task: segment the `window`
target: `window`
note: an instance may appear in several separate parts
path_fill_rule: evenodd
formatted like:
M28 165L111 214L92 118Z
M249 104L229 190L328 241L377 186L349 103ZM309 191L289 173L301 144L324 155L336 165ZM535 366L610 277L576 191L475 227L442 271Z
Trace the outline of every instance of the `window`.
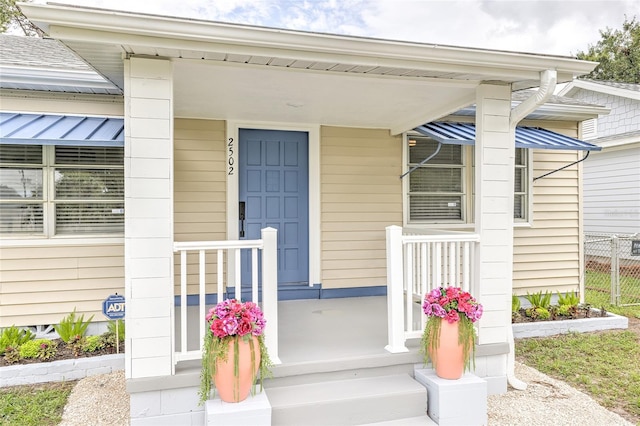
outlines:
M96 235L122 234L124 229L124 188L123 147L110 147L15 145L0 145L0 234L17 236Z
M409 222L415 222L434 221L439 222L459 222L465 220L465 187L464 180L465 172L463 147L459 145L453 145L443 144L437 154L423 165L417 165L422 161L436 152L439 143L432 139L420 137L411 137L409 145L409 168L416 167L418 168L408 175L409 181Z
M436 153L439 142L428 137L411 135L408 139L408 169L417 168L405 177L408 181L408 223L468 223L472 221L473 192L466 189L473 188L473 147L453 144L442 144L437 154L423 164L419 165L424 159ZM515 221L522 222L527 220L529 212L529 202L530 184L529 173L530 167L528 150L516 147L515 154L514 212Z
M518 221L526 220L528 208L528 196L527 196L529 185L528 173L527 150L523 148L516 148L515 151L514 202L514 219Z

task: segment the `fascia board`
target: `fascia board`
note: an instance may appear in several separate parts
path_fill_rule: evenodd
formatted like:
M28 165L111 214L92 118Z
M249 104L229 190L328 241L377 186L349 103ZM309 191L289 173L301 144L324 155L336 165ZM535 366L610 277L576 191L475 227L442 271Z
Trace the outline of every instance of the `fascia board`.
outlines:
M640 100L640 92L619 88L601 84L580 80L574 80L565 87L559 94L561 96L569 96L574 93L579 89L582 89L592 91L635 100Z
M627 134L617 135L594 139L590 140L587 142L595 144L603 148L621 147L630 148L640 147L640 132L635 132L632 134Z
M584 119L597 118L598 116L607 115L610 113L610 108L598 106L567 105L554 104L548 104L540 107L534 111L536 113L562 116L564 115L572 117L584 117Z
M544 104L533 111L530 115L550 115L557 116L558 119L566 119L582 121L608 114L610 113L610 109L606 107L598 106L566 105L558 104ZM463 114L460 116L473 116L475 113L475 106L471 106L458 111ZM512 108L520 103L518 102L512 102ZM529 116L524 119L531 119L531 117Z
M215 22L76 7L28 4L22 3L20 7L28 18L54 37L72 36L71 31L64 34L63 27L105 32L111 35L122 34L116 42L133 44L140 41L139 36L152 37L155 46L163 46L171 40L174 47L194 49L193 42L220 43L238 48L251 47L259 55L287 52L294 53L296 58L301 55L324 61L329 57L358 58L367 64L379 64L383 66L410 66L416 69L428 69L485 74L489 77L517 80L537 78L540 71L550 69L576 76L589 73L598 63L557 56L530 54L427 44L315 33L227 24ZM59 27L56 34L52 34L52 27Z
M364 66L398 68L446 73L457 73L490 76L492 80L503 79L507 81L527 81L526 88L539 85L540 70L520 70L516 77L512 71L502 68L490 68L477 65L471 67L466 65L437 62L418 61L414 59L387 58L380 56L369 56L333 53L285 48L262 47L248 44L244 45L228 43L216 43L199 40L190 40L156 37L103 31L99 32L67 27L50 26L50 36L63 41L78 41L86 43L122 45L151 48L174 49L181 52L189 51L204 52L212 54L230 54L264 57L281 57L310 62L337 63L343 62L356 66ZM573 76L565 76L569 81Z

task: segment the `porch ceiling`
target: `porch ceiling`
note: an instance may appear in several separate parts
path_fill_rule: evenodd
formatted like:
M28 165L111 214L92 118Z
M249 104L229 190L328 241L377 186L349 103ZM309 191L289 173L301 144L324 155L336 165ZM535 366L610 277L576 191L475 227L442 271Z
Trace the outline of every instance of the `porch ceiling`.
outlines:
M382 76L368 76L317 71L234 64L206 61L199 62L179 60L174 62L174 88L175 116L203 118L207 117L232 120L308 123L319 123L327 125L378 128L402 128L408 122L426 116L437 117L474 103L476 82L446 82L429 79L400 79Z
M596 64L564 57L549 56L301 32L70 6L23 4L22 8L28 18L72 49L104 76L120 87L124 86L123 57L134 56L168 58L174 62L174 107L176 116L240 120L315 123L346 126L388 128L395 134L448 114L474 103L476 86L483 81L497 81L519 89L538 86L540 71L556 69L559 83L590 71Z

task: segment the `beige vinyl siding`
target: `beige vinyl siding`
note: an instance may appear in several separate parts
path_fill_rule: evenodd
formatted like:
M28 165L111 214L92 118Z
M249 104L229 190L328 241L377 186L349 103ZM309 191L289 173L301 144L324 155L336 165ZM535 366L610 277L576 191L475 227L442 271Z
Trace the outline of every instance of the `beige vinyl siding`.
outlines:
M174 123L174 236L176 242L226 240L226 168L225 121L186 119L176 119ZM188 257L188 294L198 294L198 252L191 252ZM217 280L216 269L216 253L208 252L206 260L206 271L207 293L214 293ZM180 277L179 255L175 255L175 292L179 295Z
M385 226L402 224L402 189L399 177L401 171L402 137L393 137L385 130L322 127L321 132L321 268L323 289L386 285Z
M514 260L513 283L514 293L519 295L541 291L562 292L579 290L581 261L580 208L580 165L575 165L534 182L533 187L533 221L531 227L517 227L514 232ZM581 151L533 150L533 177L537 177L581 159L585 153ZM526 122L522 125L535 125L576 138L578 134L577 123L555 122Z
M124 249L122 244L96 245L21 247L3 247L0 259L0 327L58 324L60 320L75 309L80 314L85 314L85 319L94 314L94 321L106 321L102 314L102 300L114 293L124 294Z

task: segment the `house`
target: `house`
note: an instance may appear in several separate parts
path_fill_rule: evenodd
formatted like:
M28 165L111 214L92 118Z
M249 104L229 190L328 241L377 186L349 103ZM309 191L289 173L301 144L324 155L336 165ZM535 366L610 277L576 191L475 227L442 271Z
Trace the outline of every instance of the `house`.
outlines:
M353 369L384 369L416 364L421 359L411 341L420 331L421 319L411 311L426 285L460 284L474 293L486 310L480 324L476 374L485 379L490 393L504 392L512 377L510 295L543 288L561 292L579 289L581 272L581 152L598 148L577 139L579 124L606 111L581 102L549 102L556 82L567 82L594 69L594 63L569 58L301 32L68 6L22 4L27 17L82 58L124 94L124 193L101 215L102 231L113 230L124 210L124 232L112 240L95 233L96 240L55 238L9 236L2 241L17 281L56 250L56 260L46 264L50 275L58 266L75 287L64 293L53 291L43 305L58 297L86 312L99 311L99 298L87 301L88 287L101 285L99 276L88 279L79 272L89 262L122 281L126 298L127 346L125 363L132 408L132 425L158 421L203 423L203 409L196 407L198 372L190 363L198 357L198 342L189 348L188 329L202 329L202 311L224 289L242 297L244 284L252 284L252 298L261 297L268 323L267 336L272 357L281 362L275 379L300 385L311 376L330 374L333 378ZM372 329L385 337L376 354L345 351L336 359L293 360L292 352L311 356L324 335L305 336L296 323L332 324L334 334L344 326L329 310L305 310L309 299L335 300L342 309L357 310L388 295L372 321L348 331L351 336L368 336ZM26 325L55 319L37 316L40 306L14 307L19 296L3 296L1 325ZM198 308L199 328L190 319L189 307ZM262 274L257 277L258 251L262 252Z
M640 155L640 84L635 84L579 79L570 83L561 91L560 95L582 101L606 106L611 110L610 114L582 122L580 138L603 148L598 152L594 152L592 157L584 163L583 169L584 181L583 187L584 207L584 231L589 234L628 235L640 233Z

